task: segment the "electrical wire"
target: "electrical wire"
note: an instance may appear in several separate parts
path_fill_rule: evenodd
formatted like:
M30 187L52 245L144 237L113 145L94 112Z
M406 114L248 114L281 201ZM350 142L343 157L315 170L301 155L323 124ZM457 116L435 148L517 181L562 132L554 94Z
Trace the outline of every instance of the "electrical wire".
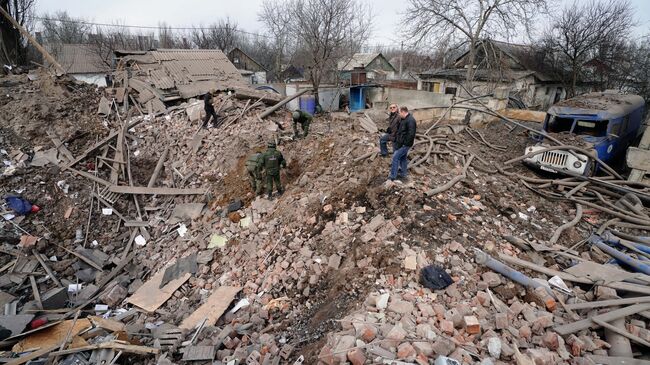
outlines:
M232 30L230 31L266 38L272 38L271 36L242 30L234 28L224 27L183 27L151 26L131 25L127 25L103 23L90 22L81 20L66 20L35 16L28 16L29 19L43 21L51 21L63 23L79 24L110 27L125 28L148 29L153 29L158 30L162 29L169 30L211 30L215 29L224 30Z

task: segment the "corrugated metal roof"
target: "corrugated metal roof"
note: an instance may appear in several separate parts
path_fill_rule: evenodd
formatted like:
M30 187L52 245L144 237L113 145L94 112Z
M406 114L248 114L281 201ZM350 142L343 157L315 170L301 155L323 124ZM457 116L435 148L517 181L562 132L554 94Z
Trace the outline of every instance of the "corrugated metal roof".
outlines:
M156 88L162 89L162 90L175 88L174 80L168 76L166 71L162 69L154 69L150 71L149 78Z
M52 45L48 47L56 59L66 71L67 73L74 74L97 73L106 73L110 71L110 59L103 60L98 51L92 45L76 44L63 44L61 45Z
M219 50L178 50L163 49L148 51L144 54L140 52L130 53L126 51L120 51L121 59L117 69L122 70L128 66L131 68L130 79L140 81L139 89L150 88L162 101L168 101L174 98L190 98L205 94L212 89L222 90L233 89L253 94L256 92L254 91L223 52ZM123 71L119 71L118 75L123 75Z

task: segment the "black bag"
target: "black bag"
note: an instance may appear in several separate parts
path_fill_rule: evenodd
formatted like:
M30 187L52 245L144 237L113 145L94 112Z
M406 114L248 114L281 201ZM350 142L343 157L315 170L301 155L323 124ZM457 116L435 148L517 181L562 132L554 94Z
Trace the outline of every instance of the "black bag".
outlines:
M421 284L428 288L432 290L438 290L443 289L447 287L453 283L452 278L446 272L443 268L433 265L429 265L421 270L420 275L420 280Z

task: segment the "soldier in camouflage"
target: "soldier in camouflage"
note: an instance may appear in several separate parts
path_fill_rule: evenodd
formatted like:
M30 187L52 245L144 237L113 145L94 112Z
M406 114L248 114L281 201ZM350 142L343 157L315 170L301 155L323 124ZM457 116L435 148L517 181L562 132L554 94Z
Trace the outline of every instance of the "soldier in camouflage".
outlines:
M286 162L281 152L276 149L276 144L273 142L269 142L267 146L268 148L262 155L263 166L266 176L268 199L272 198L273 188L274 183L279 194L283 194L283 190L280 179L280 167L286 167Z
M248 157L246 161L246 168L248 172L250 182L252 191L257 195L262 194L263 190L263 158L262 153L257 152Z
M297 110L292 113L293 125L294 135L296 139L300 137L297 126L300 122L303 133L303 137L306 137L308 135L309 129L310 124L313 118L311 114L307 112L301 110Z

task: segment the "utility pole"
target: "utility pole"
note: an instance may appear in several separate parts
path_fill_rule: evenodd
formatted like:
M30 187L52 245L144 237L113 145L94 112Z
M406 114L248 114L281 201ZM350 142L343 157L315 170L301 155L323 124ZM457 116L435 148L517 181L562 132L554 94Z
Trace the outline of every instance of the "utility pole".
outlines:
M45 48L44 48L15 20L4 8L0 7L0 12L22 35L26 37L31 44L40 52L49 63L57 68L63 74L67 73L60 64L49 54Z

